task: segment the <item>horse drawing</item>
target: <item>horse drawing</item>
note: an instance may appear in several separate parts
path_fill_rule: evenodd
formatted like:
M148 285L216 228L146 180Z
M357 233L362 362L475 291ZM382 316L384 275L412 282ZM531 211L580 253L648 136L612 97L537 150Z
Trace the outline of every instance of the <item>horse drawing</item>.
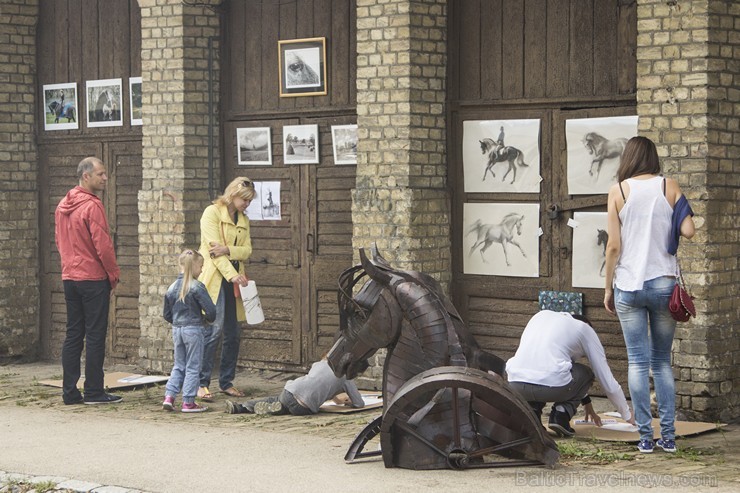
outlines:
M301 56L293 51L286 51L285 57L286 67L286 87L308 87L320 85L320 80L318 74L303 60Z
M476 238L470 249L469 255L471 257L475 250L479 248L482 260L487 263L483 253L495 242L502 245L507 267L511 265L508 258L507 244L512 244L517 246L525 259L526 255L520 244L514 239L514 235L521 236L523 215L515 213L510 213L504 217L500 223L496 224L485 224L478 218L467 231L466 236L475 233Z
M501 180L504 181L509 173L513 171L511 185L516 179L516 174L517 170L515 164L521 167L526 167L529 165L525 163L522 151L512 146L505 146L500 143L489 138L485 138L479 141L483 155L488 154L488 161L484 173L483 180L484 182L489 171L495 179L495 174L492 167L497 163L506 161L509 163L509 167Z
M603 245L602 254L603 259L599 273L600 277L604 277L605 259L605 253L607 245L608 239L608 235L607 230L597 229L597 247Z
M589 132L584 135L583 142L584 146L588 149L588 153L593 156L589 169L589 175L593 177L593 169L596 164L596 181L598 179L604 159L619 158L624 150L628 139L624 138L618 138L611 140L607 139L599 134L594 132Z
M371 260L360 250L361 263L344 271L339 277L338 297L340 320L338 338L326 357L336 375L352 379L368 367L367 360L381 348L387 348L383 370L383 414L368 424L356 437L345 456L346 461L382 454L385 466L415 469L461 469L469 467L493 467L509 465L554 464L559 456L557 447L524 399L513 391L502 377L505 361L481 348L438 282L424 273L394 269L373 247ZM364 445L380 434L381 449L362 453ZM503 463L483 458L495 454L504 455L509 459Z

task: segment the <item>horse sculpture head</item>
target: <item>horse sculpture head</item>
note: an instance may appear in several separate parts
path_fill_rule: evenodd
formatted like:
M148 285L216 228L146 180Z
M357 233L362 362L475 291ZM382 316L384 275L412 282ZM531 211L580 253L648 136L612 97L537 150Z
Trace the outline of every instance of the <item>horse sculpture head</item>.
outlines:
M361 264L345 270L339 277L338 301L340 316L340 328L337 340L329 352L327 357L330 366L337 375L344 375L351 380L367 368L367 360L380 348L389 346L398 337L402 321L401 309L396 298L390 295L385 288L391 277L366 257L364 250L360 250ZM369 276L356 295L352 295L354 288L365 276Z

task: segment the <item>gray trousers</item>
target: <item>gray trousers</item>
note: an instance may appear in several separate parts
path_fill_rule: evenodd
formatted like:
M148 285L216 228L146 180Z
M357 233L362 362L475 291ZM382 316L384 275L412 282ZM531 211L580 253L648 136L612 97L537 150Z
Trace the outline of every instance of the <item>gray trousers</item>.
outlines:
M588 367L579 363L573 363L571 371L572 380L568 384L558 387L553 387L523 382L509 382L510 387L522 396L532 407L537 415L540 416L543 408L547 402L553 402L553 411L557 405L562 405L570 419L574 416L581 401L587 394L594 380L593 371Z

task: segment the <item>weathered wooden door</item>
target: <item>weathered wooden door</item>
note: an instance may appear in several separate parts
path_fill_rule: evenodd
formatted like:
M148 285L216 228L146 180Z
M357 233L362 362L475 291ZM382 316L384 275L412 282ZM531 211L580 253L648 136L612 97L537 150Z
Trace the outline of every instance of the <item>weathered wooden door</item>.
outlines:
M634 115L636 84L636 4L628 1L604 2L596 0L547 1L535 0L462 0L449 2L448 109L449 179L452 192L453 300L481 344L503 358L512 356L518 345L522 329L532 315L538 311L539 290L577 291L583 293L586 314L594 323L604 345L615 377L626 386L626 354L618 322L603 309L603 289L574 288L571 283L573 231L567 222L576 211L606 211L606 195L568 195L565 121L576 118ZM464 186L463 123L469 120L505 120L510 119L538 119L540 123L539 143L541 183L539 193L467 193ZM539 205L539 276L534 278L464 274L463 269L463 211L465 203L522 203ZM554 204L560 211L551 218L548 212Z
M255 181L280 182L280 220L250 221L253 254L246 267L250 277L256 281L266 320L258 326L244 326L239 363L250 366L276 368L306 367L329 348L338 325L336 282L339 273L352 263L351 191L355 183L355 165L334 165L332 148L331 125L356 123L355 74L356 39L355 2L323 0L291 2L265 2L260 0L226 2L221 51L222 164L224 184L236 176L246 176ZM328 93L324 96L304 97L279 97L278 40L325 37L326 47ZM283 158L283 128L287 125L318 125L319 163L285 165ZM246 166L237 163L236 129L251 127L270 128L272 165Z
M105 206L121 271L121 281L112 298L107 345L107 357L110 362L133 363L138 360L139 334L138 304L139 286L138 225L138 192L141 188L141 126L131 126L129 115L128 78L141 76L141 19L137 0L92 0L81 3L40 0L39 5L39 21L37 31L37 57L38 77L37 108L43 108L43 85L74 82L77 90L78 129L46 131L42 119L37 121L39 180L40 270L41 304L40 315L42 352L45 357L59 357L66 330L66 314L59 257L54 240L54 212L58 203L68 190L77 185L76 170L78 164L84 157L95 156L105 163L109 177L107 189L101 197ZM89 128L86 116L86 81L121 77L122 81L122 95L124 106L123 125L117 127Z

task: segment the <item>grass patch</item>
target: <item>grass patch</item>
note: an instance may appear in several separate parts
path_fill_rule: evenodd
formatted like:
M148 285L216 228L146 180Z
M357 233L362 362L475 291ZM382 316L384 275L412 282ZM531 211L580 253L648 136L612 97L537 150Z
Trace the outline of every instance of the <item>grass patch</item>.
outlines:
M693 462L702 462L706 457L715 455L717 453L714 451L705 449L701 449L690 447L685 448L681 447L678 447L676 452L674 453L665 454L667 458L672 459L681 459Z
M571 460L576 460L581 463L594 464L600 464L600 465L612 463L621 460L633 460L634 455L620 450L606 450L596 443L592 443L574 440L558 441L558 447L561 454L561 459L566 461Z
M56 490L57 486L55 482L49 480L35 483L26 480L10 479L4 483L4 486L8 488L8 491L12 491L20 493L23 493L32 491L36 493L45 493ZM1 482L0 484L0 490L5 491Z

